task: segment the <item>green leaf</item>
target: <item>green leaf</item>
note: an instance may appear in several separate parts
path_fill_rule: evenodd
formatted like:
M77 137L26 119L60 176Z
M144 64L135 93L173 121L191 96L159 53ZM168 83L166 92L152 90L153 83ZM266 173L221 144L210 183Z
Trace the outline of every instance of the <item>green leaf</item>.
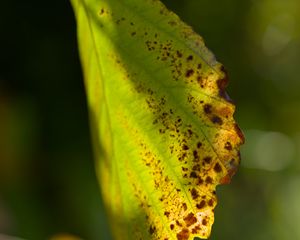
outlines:
M97 170L105 202L110 218L113 233L116 239L170 239L187 240L195 237L208 238L214 219L213 211L216 205L216 185L229 182L239 163L239 147L243 140L243 136L233 119L234 106L226 94L224 89L227 83L227 78L223 66L219 63L205 46L201 37L175 15L166 9L159 0L71 0L77 18L80 55L83 68L97 161Z

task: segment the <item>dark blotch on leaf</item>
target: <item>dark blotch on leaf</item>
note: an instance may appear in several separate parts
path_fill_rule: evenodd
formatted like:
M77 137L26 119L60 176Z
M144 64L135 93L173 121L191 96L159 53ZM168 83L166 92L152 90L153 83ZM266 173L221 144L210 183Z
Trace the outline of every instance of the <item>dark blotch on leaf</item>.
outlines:
M184 219L185 222L187 227L191 226L192 225L197 222L197 219L192 212L188 214Z
M207 203L203 200L198 204L196 204L196 206L198 209L202 209L206 204Z
M198 183L196 184L200 185L203 184L203 180L200 176L198 179Z
M188 150L190 148L186 145L183 145L182 148L184 150Z
M193 152L194 160L196 160L200 157L198 157L198 153L195 149Z
M227 72L224 67L223 65L221 68L221 70L224 74L225 76L221 79L217 80L217 85L219 89L219 96L225 99L226 101L231 102L232 102L232 101L226 92L225 89L228 84L228 79Z
M203 159L205 163L209 164L210 162L211 164L211 160L212 158L208 156L209 157L206 157Z
M189 77L190 77L194 74L194 70L192 69L190 69L186 71L186 75L184 76Z
M235 131L240 138L241 139L241 143L244 144L245 140L244 136L242 132L237 124L235 124L234 127Z
M149 231L149 232L151 235L155 233L156 229L156 227L154 226L150 226Z
M176 52L178 57L181 58L182 57L182 53L179 51Z
M210 114L212 111L212 106L209 104L205 104L203 107L203 109L206 114Z
M190 178L197 178L198 177L196 171L195 173L194 171L190 173Z
M211 198L208 202L208 204L211 208L212 207L214 202Z
M170 229L173 230L174 228L174 224L170 224Z
M188 62L189 61L193 60L193 56L191 55L187 57Z
M223 123L222 119L221 118L217 116L213 116L211 119L211 121L215 124L222 125Z
M230 142L226 142L225 147L224 148L229 151L232 150L232 146Z
M197 199L199 196L198 192L194 187L191 191L191 194L193 199Z
M222 169L219 163L216 163L214 167L214 171L218 173L222 171Z
M177 235L177 240L188 240L189 236L189 230L186 228L182 229Z
M209 175L205 180L206 183L208 184L212 184L212 180L213 181L211 177Z

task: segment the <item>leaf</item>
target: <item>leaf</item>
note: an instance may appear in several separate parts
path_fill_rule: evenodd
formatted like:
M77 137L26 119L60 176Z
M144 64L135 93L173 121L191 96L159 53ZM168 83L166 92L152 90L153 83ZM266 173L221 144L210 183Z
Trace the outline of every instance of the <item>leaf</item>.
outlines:
M227 77L223 67L204 45L202 38L176 16L165 8L159 0L71 0L77 18L80 55L83 68L97 161L97 170L102 189L104 199L109 215L115 239L170 239L187 240L195 237L208 238L214 219L214 209L216 205L216 185L229 182L231 177L235 172L240 161L239 148L243 141L243 136L233 119L234 106L226 94Z

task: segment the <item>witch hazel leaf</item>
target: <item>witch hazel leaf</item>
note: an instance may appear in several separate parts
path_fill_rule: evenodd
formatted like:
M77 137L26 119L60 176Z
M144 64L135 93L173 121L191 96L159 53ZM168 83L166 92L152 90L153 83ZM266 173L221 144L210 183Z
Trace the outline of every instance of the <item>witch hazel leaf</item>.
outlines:
M80 56L83 69L92 129L98 176L115 239L188 240L196 237L205 238L209 237L214 219L214 209L217 203L216 188L218 184L228 183L240 163L239 147L243 142L243 136L233 118L235 107L225 92L227 76L223 66L217 62L212 54L205 46L202 38L157 0L71 0L77 20Z

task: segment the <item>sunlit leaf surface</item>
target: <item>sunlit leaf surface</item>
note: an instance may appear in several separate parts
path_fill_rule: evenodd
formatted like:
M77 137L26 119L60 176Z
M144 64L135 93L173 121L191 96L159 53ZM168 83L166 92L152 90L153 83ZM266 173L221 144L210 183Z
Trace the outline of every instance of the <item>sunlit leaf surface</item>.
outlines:
M239 163L239 146L243 141L243 137L233 118L234 107L224 89L227 83L227 77L223 67L206 48L200 36L195 33L174 14L167 10L158 0L72 0L77 20L80 53L84 74L97 161L97 170L106 206L109 213L113 233L116 239L170 239L187 240L195 237L208 238L214 219L214 209L216 205L216 185L229 182Z

